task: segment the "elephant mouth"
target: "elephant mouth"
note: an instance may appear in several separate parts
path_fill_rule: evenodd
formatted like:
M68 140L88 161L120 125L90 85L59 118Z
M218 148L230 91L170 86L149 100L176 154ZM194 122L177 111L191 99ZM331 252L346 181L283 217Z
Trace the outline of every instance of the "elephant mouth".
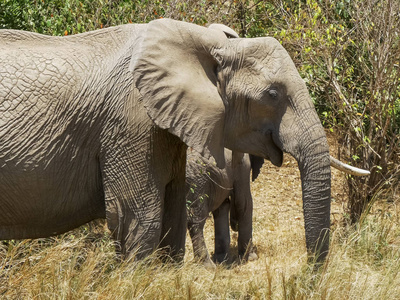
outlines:
M281 166L283 162L283 152L275 143L272 136L272 133L268 133L266 137L267 137L267 148L268 158L271 162L273 164L278 167L282 167Z

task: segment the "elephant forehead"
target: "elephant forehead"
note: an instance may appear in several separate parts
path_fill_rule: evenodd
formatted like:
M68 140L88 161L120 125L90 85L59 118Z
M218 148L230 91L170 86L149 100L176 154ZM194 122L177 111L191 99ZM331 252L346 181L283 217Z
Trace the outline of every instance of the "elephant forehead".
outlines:
M286 89L288 84L293 81L296 74L292 72L288 73L285 68L277 63L273 63L268 66L261 66L257 67L249 68L244 67L236 71L232 78L228 84L228 90L232 89L237 92L244 93L251 91L251 93L263 93L267 89L272 86L279 87L280 89L284 88ZM240 91L236 91L238 87Z
M256 38L244 40L242 45L243 52L242 63L242 67L253 72L264 74L264 77L268 78L277 74L291 70L296 70L295 66L287 51L285 49L276 39L269 37L262 38Z

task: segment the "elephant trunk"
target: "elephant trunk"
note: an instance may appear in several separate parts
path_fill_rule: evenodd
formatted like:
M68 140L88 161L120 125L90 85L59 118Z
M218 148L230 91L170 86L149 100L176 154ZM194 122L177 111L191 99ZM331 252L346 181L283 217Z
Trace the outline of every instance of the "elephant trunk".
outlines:
M322 261L327 254L329 246L330 209L331 183L331 177L329 153L326 146L315 141L310 143L309 149L307 149L296 158L299 166L301 177L302 187L303 209L305 225L306 244L308 251L316 255L316 261Z
M290 140L295 142L284 150L290 153L297 160L300 172L302 185L303 211L304 215L305 227L306 244L309 254L315 255L315 261L323 261L328 252L329 246L330 210L331 184L331 174L329 148L325 133L317 114L311 103L311 99L301 102L304 106L298 110L295 124L297 124L296 129L290 132L296 136L291 136Z

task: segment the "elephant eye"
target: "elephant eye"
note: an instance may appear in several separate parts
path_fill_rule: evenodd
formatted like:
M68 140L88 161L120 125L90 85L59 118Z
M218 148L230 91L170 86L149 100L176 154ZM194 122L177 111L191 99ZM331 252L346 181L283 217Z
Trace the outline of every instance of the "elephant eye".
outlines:
M268 95L272 98L276 98L278 97L278 93L277 90L273 89L269 89L268 91Z

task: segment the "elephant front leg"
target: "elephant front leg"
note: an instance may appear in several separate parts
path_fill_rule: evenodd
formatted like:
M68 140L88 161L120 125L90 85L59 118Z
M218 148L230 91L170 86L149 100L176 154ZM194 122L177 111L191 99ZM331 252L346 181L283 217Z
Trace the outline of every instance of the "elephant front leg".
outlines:
M251 195L249 194L248 196L240 197L236 195L232 197L231 210L231 225L234 224L235 228L234 229L238 231L238 251L239 259L247 261L248 260L252 261L257 259L256 249L252 242L252 220L253 204Z
M241 260L250 261L255 260L259 257L256 253L256 249L252 242L252 222L251 218L242 218L242 220L238 219L238 251L239 259Z
M225 200L220 206L220 207L213 211L214 222L215 238L215 249L214 258L217 263L221 263L228 260L230 243L229 218L229 209L230 207L229 200Z
M117 255L124 259L128 259L134 257L137 259L143 259L152 253L159 243L161 234L161 207L154 207L150 210L140 205L136 205L135 211L124 202L128 202L129 200L122 201L106 196L106 215L108 227L111 232L113 240L115 241Z
M124 259L134 256L139 259L146 257L154 251L158 245L160 241L162 226L162 210L164 191L157 182L157 178L147 171L151 168L146 160L146 152L133 151L132 149L121 147L111 151L110 149L101 157L100 162L105 200L106 214L108 227L116 244L116 251Z

